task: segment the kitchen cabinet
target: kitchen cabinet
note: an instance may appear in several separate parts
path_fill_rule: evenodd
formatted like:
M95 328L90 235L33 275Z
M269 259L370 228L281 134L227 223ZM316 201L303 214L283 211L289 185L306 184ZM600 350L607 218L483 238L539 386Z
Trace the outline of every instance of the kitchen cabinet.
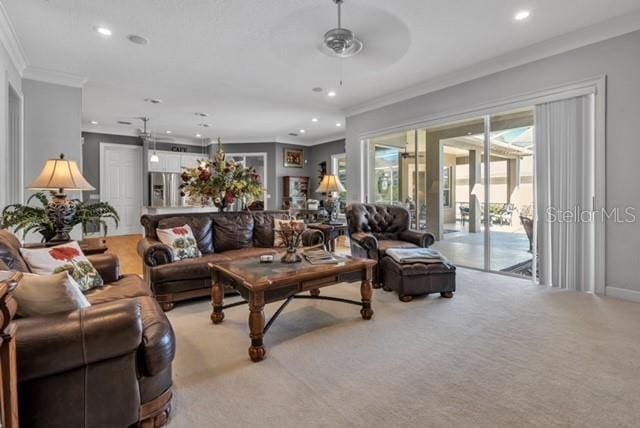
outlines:
M157 162L153 162L149 161L149 172L162 172L179 173L182 171L181 166L181 155L176 153L156 151L159 161ZM149 152L149 157L153 154L153 150Z

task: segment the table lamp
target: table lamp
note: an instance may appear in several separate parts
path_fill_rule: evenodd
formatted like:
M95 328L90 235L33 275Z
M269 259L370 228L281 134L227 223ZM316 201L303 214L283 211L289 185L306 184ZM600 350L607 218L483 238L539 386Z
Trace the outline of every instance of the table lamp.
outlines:
M76 162L65 159L62 153L58 159L51 159L47 160L43 170L33 183L29 186L29 190L50 190L54 196L48 204L47 209L47 215L55 229L55 236L47 244L52 244L64 242L71 240L69 233L71 228L70 224L75 214L77 201L67 199L65 192L69 190L74 191L95 190L94 186L87 182L81 173Z
M329 217L328 224L340 224L334 220L334 214L337 214L337 205L339 205L339 200L334 199L333 194L336 192L345 192L346 190L340 181L339 177L334 175L325 175L322 180L316 191L318 193L326 193L327 197L324 202L324 207L327 212Z

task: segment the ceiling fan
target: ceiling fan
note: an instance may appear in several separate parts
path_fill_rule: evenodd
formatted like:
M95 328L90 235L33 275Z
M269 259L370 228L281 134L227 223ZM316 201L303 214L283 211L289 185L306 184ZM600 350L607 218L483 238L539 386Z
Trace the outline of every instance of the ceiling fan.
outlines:
M354 32L341 26L341 7L345 0L331 0L337 5L338 17L338 24L337 28L332 29L326 32L321 47L322 52L333 57L346 58L351 57L359 53L363 48L363 42L357 38Z

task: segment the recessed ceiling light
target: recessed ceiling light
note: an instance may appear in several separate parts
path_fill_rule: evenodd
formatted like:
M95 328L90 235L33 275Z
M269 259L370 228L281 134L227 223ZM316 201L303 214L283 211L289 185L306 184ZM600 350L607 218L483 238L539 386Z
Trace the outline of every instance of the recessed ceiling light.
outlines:
M98 125L98 122L94 120L93 119L90 123L93 125Z
M300 129L299 131L300 133L304 133L307 131L304 129Z
M310 120L315 123L318 122L318 118L315 118L315 117Z
M335 97L336 96L336 92L334 91L329 91L327 94L327 96L331 97Z
M323 88L319 87L315 87L311 89L313 90L311 91L319 93L323 91Z
M112 35L112 31L108 28L107 27L97 26L99 27L95 27L95 31L104 36L110 36Z
M208 113L200 112L196 112L194 113L196 116L203 117L208 117L209 115Z
M116 122L119 124L124 125L130 125L133 123L129 121L123 121L121 120Z
M150 103L154 104L158 104L162 103L162 101L161 99L153 98L145 98L144 101Z
M299 135L296 133L292 133L294 132L287 134L290 136L296 137Z
M128 40L135 44L142 45L146 45L149 43L149 39L139 35L132 34L128 36L127 37Z
M211 126L210 124L206 123L200 123L196 126L198 126L207 128Z
M195 137L197 138L201 138L201 134L196 134Z
M530 11L528 10L523 10L516 13L515 18L517 20L523 20L527 19L530 15Z
M171 134L173 132L171 130L167 130L166 132L167 134Z
M342 125L339 121L337 124L336 122L336 127L341 127Z

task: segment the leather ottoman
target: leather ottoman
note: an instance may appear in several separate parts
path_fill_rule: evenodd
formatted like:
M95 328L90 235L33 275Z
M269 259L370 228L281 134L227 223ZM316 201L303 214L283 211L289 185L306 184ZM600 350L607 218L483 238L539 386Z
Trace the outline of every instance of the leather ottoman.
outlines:
M408 302L412 300L414 296L424 295L432 293L440 293L442 297L449 298L453 297L453 292L455 292L455 276L456 268L453 264L437 263L419 263L401 264L389 256L384 256L379 264L383 285L384 291L397 291L400 300L404 302Z

